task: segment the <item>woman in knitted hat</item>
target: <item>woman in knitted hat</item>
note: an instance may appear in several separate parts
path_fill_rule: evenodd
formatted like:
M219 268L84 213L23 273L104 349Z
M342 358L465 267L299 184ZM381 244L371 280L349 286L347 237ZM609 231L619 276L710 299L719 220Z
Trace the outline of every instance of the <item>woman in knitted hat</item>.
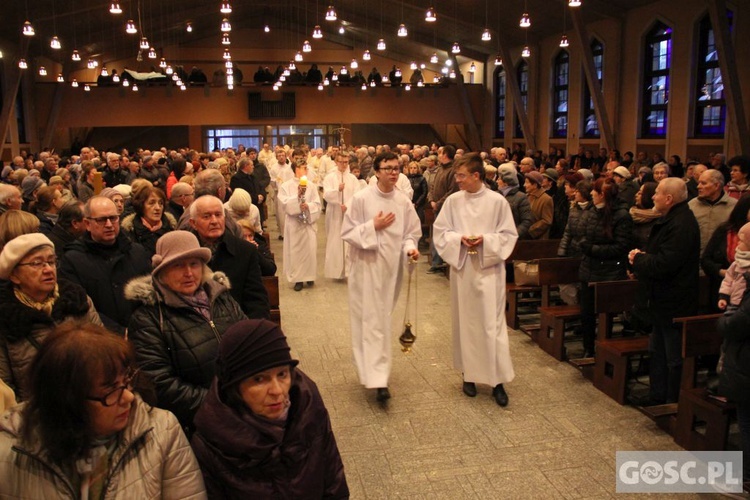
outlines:
M23 200L22 209L28 212L31 202L36 201L36 196L40 188L45 187L45 182L37 176L30 176L25 177L21 183L22 198Z
M187 231L178 230L167 233L158 240L152 261L153 269L151 275L133 279L125 286L125 297L141 304L134 311L129 322L128 335L135 347L139 364L145 374L151 378L155 387L158 407L172 411L184 427L191 428L194 414L203 400L214 375L214 362L222 334L231 325L246 318L240 307L230 294L228 281L223 273L212 273L207 264L211 257L211 250L201 247L196 236Z
M328 413L315 383L296 367L298 361L292 359L286 339L278 324L265 320L244 320L230 327L222 339L217 358L217 374L204 403L195 417L196 433L191 442L202 470L209 498L349 498L349 492L341 459L332 430Z
M3 319L0 323L0 377L15 391L19 401L26 398L26 390L24 383L29 365L44 339L57 324L69 319L75 319L100 325L102 324L93 304L82 287L66 280L57 278L57 260L52 242L42 233L20 235L7 243L0 254L0 279L5 280L0 287L0 315Z

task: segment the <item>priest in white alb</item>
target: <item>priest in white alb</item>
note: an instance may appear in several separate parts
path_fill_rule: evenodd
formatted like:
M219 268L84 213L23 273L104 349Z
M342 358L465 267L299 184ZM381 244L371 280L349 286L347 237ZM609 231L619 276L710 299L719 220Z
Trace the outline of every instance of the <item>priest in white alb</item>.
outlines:
M514 373L509 348L509 341L505 317L506 295L505 261L512 252L518 237L510 206L504 197L484 185L484 166L479 154L471 153L462 156L454 165L456 182L460 190L447 198L433 226L433 237L438 253L450 267L450 279L454 367L463 373L463 392L472 398L477 394L476 383L485 384L493 388L493 397L499 406L508 405L508 397L503 384L513 381Z
M285 276L290 283L295 283L294 290L298 291L302 290L304 281L309 286L313 286L316 275L317 265L316 253L317 249L317 227L316 223L321 211L321 204L317 187L314 183L308 182L306 175L307 171L305 155L294 156L293 166L295 177L283 183L279 188L278 197L279 204L285 216L283 255Z
M351 268L348 282L350 318L352 334L353 354L360 381L366 388L377 389L377 400L383 403L391 397L388 387L391 364L392 314L397 301L403 273L408 259L418 260L417 244L421 234L420 222L411 200L395 187L399 175L398 158L394 153L386 152L377 156L373 163L378 182L355 193L345 214L341 233L343 240L351 245L350 252Z
M325 278L343 279L349 275L349 263L347 258L349 245L341 237L341 229L344 215L354 194L360 189L359 180L349 172L349 155L340 151L335 158L337 170L328 174L323 183L324 198L327 204L325 220L326 234L326 246L324 272Z

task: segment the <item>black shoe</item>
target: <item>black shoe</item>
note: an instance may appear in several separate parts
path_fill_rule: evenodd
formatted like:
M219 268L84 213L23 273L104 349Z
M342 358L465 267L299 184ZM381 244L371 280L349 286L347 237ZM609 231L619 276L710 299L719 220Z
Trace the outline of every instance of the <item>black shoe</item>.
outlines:
M475 397L477 393L477 391L475 383L471 382L463 382L462 389L463 393L468 396L471 397Z
M507 406L509 401L508 396L506 392L503 387L503 384L498 384L493 390L493 396L496 402L499 406L503 407Z
M435 274L441 272L441 270L436 267L430 267L427 272L427 274Z
M284 238L283 235L279 235L278 238L278 240L282 240L283 242Z
M387 387L383 388L378 388L376 397L377 401L382 403L386 401L391 398L391 395Z
M301 291L303 287L303 283L301 282L296 282L294 286L294 291Z
M308 287L312 287L314 285L314 281L307 281L306 284Z

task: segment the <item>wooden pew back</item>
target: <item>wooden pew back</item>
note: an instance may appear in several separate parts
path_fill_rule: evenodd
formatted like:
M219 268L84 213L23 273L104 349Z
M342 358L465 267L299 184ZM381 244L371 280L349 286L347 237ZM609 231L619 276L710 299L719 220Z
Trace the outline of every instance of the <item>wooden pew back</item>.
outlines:
M712 314L688 317L675 318L674 322L680 326L682 333L682 345L683 367L681 389L693 389L696 384L696 364L698 356L719 354L722 342L722 338L717 329L718 320L723 314Z
M269 300L271 316L271 320L281 325L280 314L279 282L277 276L266 276L261 279L267 292Z
M558 238L553 240L517 240L515 247L507 262L511 262L515 260L533 260L545 258L551 258L556 257L560 241Z

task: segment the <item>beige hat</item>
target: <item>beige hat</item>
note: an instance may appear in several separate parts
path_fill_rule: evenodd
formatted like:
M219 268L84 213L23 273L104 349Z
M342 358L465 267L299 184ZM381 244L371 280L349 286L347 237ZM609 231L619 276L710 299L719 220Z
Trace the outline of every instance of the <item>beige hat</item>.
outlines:
M44 235L40 233L31 233L19 236L13 239L6 244L0 254L0 279L8 279L12 272L21 260L34 249L39 247L48 246L54 248L54 244Z
M152 272L152 276L157 276L160 271L170 264L178 260L188 258L198 258L207 264L212 256L210 249L200 247L199 241L193 233L182 230L175 230L167 233L158 239L156 246L156 252L152 259L152 264L154 268Z
M619 166L614 169L613 174L615 174L625 179L629 179L631 178L631 174L629 170L625 167L623 166Z

